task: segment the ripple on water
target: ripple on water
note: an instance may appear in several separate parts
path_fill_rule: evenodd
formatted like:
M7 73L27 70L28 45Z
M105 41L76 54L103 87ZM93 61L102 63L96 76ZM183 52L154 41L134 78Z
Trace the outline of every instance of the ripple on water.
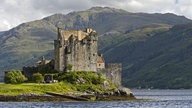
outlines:
M93 102L0 102L0 108L192 108L192 90L133 90L132 92L134 93L136 97L143 98L150 98L155 100L149 100L131 101L113 101L105 102L107 101Z

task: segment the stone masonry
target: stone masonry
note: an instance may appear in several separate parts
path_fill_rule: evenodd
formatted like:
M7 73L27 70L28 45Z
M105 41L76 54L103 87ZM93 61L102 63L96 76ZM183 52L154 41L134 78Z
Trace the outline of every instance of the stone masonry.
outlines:
M121 64L113 63L108 64L108 68L106 70L105 66L105 62L102 54L98 54L97 52L98 48L98 37L96 31L90 28L88 28L84 31L78 30L63 30L58 28L58 36L57 40L54 40L55 61L54 68L56 70L62 72L67 72L70 65L72 71L85 71L102 72L104 77L108 79L114 84L118 87L121 87L121 76L122 66Z
M58 39L54 41L55 53L55 69L58 71L67 71L68 66L70 65L72 66L72 70L77 71L97 71L97 42L98 40L97 33L93 30L89 28L85 30L87 31L75 30L64 30L58 29Z
M118 87L121 87L121 76L122 68L122 64L116 63L109 63L108 66L106 74L106 78L108 79L114 84Z

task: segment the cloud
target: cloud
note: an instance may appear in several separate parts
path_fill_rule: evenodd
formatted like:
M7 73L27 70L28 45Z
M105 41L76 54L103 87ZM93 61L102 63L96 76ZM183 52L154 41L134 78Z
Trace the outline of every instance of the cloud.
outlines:
M84 10L90 8L94 6L110 7L127 10L127 11L132 12L137 12L158 13L164 13L169 12L174 13L179 15L183 15L187 17L192 19L192 9L191 4L192 6L192 0L1 0L0 7L0 18L1 22L0 27L0 31L7 30L20 24L24 22L40 19L49 15L51 15L57 13L63 13L65 14L74 11Z
M32 0L31 4L34 8L35 9L39 11L41 11L45 13L52 13L61 12L65 13L70 11L79 10L85 9L91 7L88 5L91 5L91 2L88 0L81 0L83 1L75 0L38 0L38 3L37 0Z
M23 22L25 22L33 20L40 18L42 18L40 17L44 15L40 13L42 12L36 12L30 4L29 0L21 0L23 1L17 0L2 0L0 6L0 10L1 14L0 15L1 21L3 21L3 24L0 24L0 31L9 29Z

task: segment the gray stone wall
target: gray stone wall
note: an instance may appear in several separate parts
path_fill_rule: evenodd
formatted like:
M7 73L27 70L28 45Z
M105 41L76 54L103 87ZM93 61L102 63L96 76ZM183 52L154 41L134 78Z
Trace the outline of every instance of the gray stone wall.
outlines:
M103 72L103 76L108 79L114 84L118 87L121 87L121 77L122 65L117 63L112 63L108 64L108 68L107 69L103 68L97 68L97 53L98 47L97 43L98 39L97 33L91 29L87 29L87 31L83 32L84 31L64 30L58 29L58 39L54 41L55 53L55 69L62 72L67 70L68 65L70 65L72 66L72 70L77 71L86 71ZM105 63L102 64L105 65Z
M88 33L82 32L81 35L77 36L75 35L79 34L74 31L66 32L61 30L58 33L58 39L54 41L55 45L55 69L59 71L66 71L69 64L70 65L72 66L72 70L77 71L97 71L97 42L98 40L97 33L92 31L93 32L89 31ZM62 31L64 34L64 36L61 35ZM83 33L86 36L82 36ZM67 33L71 33L72 34L67 34ZM67 39L64 38L67 37ZM82 38L83 37L85 38Z
M118 87L121 87L121 76L122 68L122 64L116 63L109 63L108 66L106 75L105 75L107 79L108 79L114 84Z
M54 66L55 70L59 71L63 71L64 67L63 60L63 51L64 53L63 49L64 51L63 47L60 47L60 43L59 40L55 40L54 43L54 47L55 51L54 49L55 59L54 58L55 62L55 65Z

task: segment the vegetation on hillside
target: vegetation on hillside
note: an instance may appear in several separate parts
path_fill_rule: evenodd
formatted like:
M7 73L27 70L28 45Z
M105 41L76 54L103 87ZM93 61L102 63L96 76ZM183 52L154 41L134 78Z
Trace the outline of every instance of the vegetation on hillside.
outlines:
M187 89L192 88L191 81L192 74L191 59L192 49L191 45L192 41L191 42L192 36L192 24L185 24L179 25L173 27L167 31L161 32L154 35L148 39L144 41L138 41L130 42L130 40L124 40L120 43L111 48L105 53L106 57L106 61L114 62L114 61L118 62L122 62L125 66L123 72L123 83L125 86L139 88L155 88L174 89L183 88ZM113 59L110 58L113 57Z
M191 25L180 25L186 23L191 23L192 21L182 16L178 16L170 13L164 14L131 13L126 11L112 8L95 7L81 12L73 12L66 15L60 14L56 14L43 19L22 24L8 31L3 32L0 36L0 65L1 73L8 70L15 69L20 69L24 66L32 66L44 55L48 59L54 58L53 46L53 41L57 36L57 27L60 27L64 29L83 29L87 27L91 27L96 30L99 36L99 52L104 53L107 62L118 62L123 63L123 84L129 87L140 87L146 88L150 87L159 88L180 88L191 88L189 76L191 71L190 64L191 59L190 54L190 37ZM171 28L171 27L178 24L181 26Z

